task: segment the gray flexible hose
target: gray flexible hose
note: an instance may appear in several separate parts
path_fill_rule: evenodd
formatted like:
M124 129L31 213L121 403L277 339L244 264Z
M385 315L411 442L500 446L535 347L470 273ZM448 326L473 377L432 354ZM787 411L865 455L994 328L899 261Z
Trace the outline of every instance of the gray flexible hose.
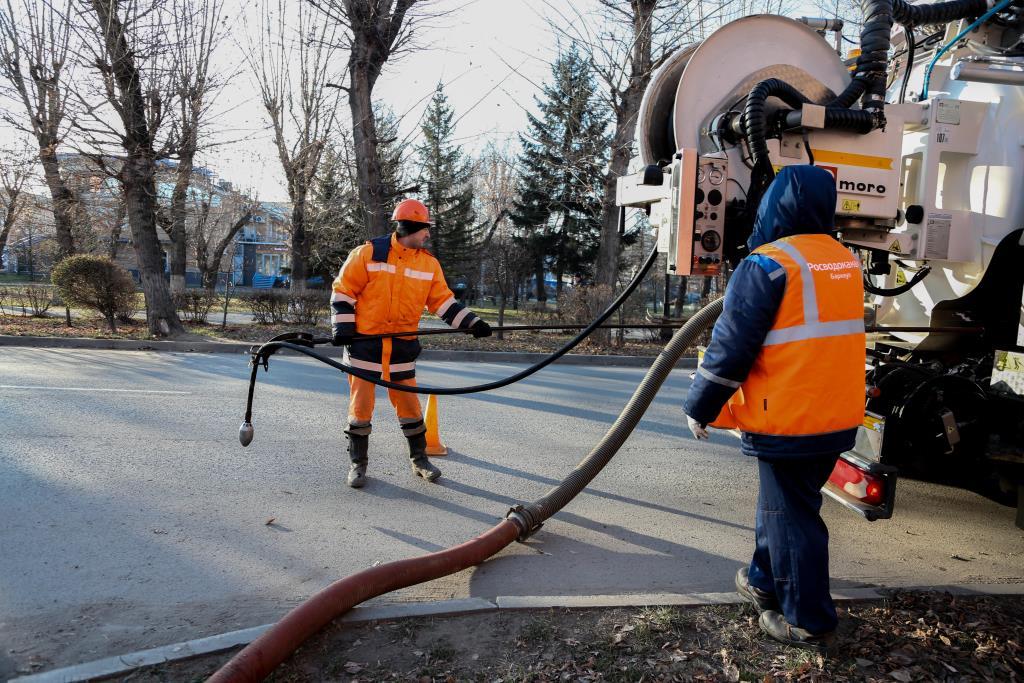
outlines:
M523 540L539 528L543 522L561 509L585 488L607 464L623 444L637 425L678 360L687 349L692 346L702 332L712 326L722 312L724 300L720 298L702 308L679 329L657 357L615 422L590 452L561 483L535 502L513 508L507 515L524 529L518 540Z

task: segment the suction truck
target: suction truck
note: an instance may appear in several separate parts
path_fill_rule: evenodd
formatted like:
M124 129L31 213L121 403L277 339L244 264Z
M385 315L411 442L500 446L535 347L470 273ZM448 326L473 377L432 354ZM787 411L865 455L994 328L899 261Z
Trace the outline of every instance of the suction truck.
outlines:
M836 235L860 262L865 288L865 322L868 332L864 419L855 448L841 457L824 492L871 521L893 516L898 476L910 475L973 489L1017 507L1016 524L1024 529L1024 112L1024 1L965 0L911 5L900 0L866 0L857 59L844 59L837 50L843 25L837 20L756 15L728 23L702 41L680 48L652 75L638 117L639 171L618 179L617 204L646 211L671 275L714 276L741 260L762 194L778 169L791 164L815 164L832 174L837 188Z

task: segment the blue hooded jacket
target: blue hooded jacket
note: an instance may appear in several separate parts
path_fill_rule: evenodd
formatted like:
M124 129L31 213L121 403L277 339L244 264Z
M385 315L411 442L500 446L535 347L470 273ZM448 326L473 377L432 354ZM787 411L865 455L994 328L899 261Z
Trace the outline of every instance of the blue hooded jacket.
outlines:
M751 254L738 265L731 278L725 296L724 309L713 329L711 342L684 404L685 413L702 424L712 423L735 390L746 379L773 323L785 290L785 271L778 262L763 254ZM822 169L808 165L785 166L769 186L760 204L752 233L747 243L750 250L790 235L828 233L834 229L836 190L833 175ZM801 457L846 451L853 447L856 429L831 434L810 436L779 436L744 433L740 448L745 454L764 458ZM772 277L772 273L781 269L784 275ZM732 383L729 387L720 380Z

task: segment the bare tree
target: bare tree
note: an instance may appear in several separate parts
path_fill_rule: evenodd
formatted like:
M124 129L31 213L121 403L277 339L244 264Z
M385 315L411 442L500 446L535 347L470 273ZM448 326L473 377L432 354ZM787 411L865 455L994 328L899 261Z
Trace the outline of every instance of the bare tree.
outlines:
M226 31L226 25L222 20L223 0L172 0L171 12L180 19L171 25L177 34L172 42L180 46L172 83L177 95L176 128L176 149L178 161L175 185L170 200L168 232L171 242L170 269L172 294L185 291L187 246L186 229L189 187L193 182L194 161L201 144L201 128L208 117L212 96L224 83L224 78L217 78L210 70L211 59Z
M0 224L0 269L4 267L3 252L13 228L28 207L29 197L25 189L26 181L31 177L33 168L32 156L29 150L0 150L0 216L2 220Z
M217 275L222 269L222 265L225 254L237 234L250 220L259 206L259 201L252 195L233 192L220 196L215 200L216 190L210 185L202 195L192 197L193 206L190 213L194 220L189 230L189 240L194 249L197 266L200 272L202 287L212 291L216 285Z
M95 67L99 75L98 96L87 90L74 93L82 109L74 125L85 145L94 150L89 156L122 184L126 205L126 211L145 295L149 332L156 336L174 336L184 332L164 278L163 254L157 230L158 198L156 188L157 161L170 155L175 147L175 139L164 130L167 113L176 106L173 76L177 71L174 61L181 47L168 42L176 33L171 27L175 21L189 21L189 16L175 17L163 0L89 0L76 6L81 7L83 58Z
M348 49L348 86L342 88L347 92L353 129L359 197L365 216L366 239L387 231L391 200L382 182L381 163L378 148L380 144L373 105L373 89L386 63L413 48L411 40L417 25L428 16L414 12L414 5L427 5L430 0L305 0L321 11L343 30L343 46Z
M58 260L75 252L74 235L76 224L85 220L85 213L62 175L58 157L58 148L63 142L68 129L68 107L69 87L73 80L74 59L71 53L72 29L69 18L70 0L23 0L18 6L8 0L0 10L0 74L8 85L13 97L23 109L23 116L5 114L3 118L16 127L31 134L36 141L44 178L52 198L55 231L58 245Z
M319 168L328 139L337 122L338 90L326 87L333 79L333 68L339 52L337 27L327 22L315 20L313 13L305 3L293 5L277 0L276 7L264 3L258 51L250 55L263 105L269 117L276 147L286 179L289 198L292 204L291 265L292 287L300 289L305 287L311 240L307 234L307 200Z
M505 312L510 298L530 266L530 261L521 244L515 240L515 227L509 217L517 191L517 176L514 164L514 156L508 149L489 145L481 154L476 163L474 195L477 203L478 216L485 224L485 232L479 248L481 280L496 292L498 312L497 326L504 325ZM497 331L497 338L503 338L503 332Z

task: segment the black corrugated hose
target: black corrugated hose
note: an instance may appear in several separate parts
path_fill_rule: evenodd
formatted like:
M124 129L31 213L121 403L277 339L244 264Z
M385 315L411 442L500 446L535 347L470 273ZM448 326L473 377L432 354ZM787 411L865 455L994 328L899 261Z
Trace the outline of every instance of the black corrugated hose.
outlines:
M893 0L893 19L902 24L908 24L918 26L929 24L936 24L949 23L958 19L979 16L987 11L989 7L987 0L953 0L946 2L912 5L902 0Z
M663 349L650 368L615 422L590 452L561 483L535 502L513 508L508 515L524 529L518 540L523 540L539 528L543 522L560 510L586 487L597 475L617 452L637 425L678 360L686 350L694 345L702 332L711 327L722 312L724 299L720 298L701 309L681 327Z
M987 0L955 0L927 5L911 5L903 0L863 0L862 7L864 20L860 36L861 53L857 59L855 75L844 91L826 104L824 128L829 129L843 129L864 134L886 125L883 113L891 29L895 21L907 26L947 22L984 13L987 8ZM767 140L769 128L765 110L766 98L775 96L797 111L785 113L779 122L786 128L799 128L801 121L800 108L809 101L797 90L780 79L767 79L756 84L750 91L743 111L742 128L751 154L754 170L748 192L748 200L751 212L756 213L760 198L775 174L768 157ZM850 110L851 106L862 96L863 110Z
M494 390L524 379L560 358L580 343L613 314L635 290L656 261L659 252L655 246L641 268L622 292L606 309L575 337L559 349L532 366L501 380L472 386L454 387L409 386L377 378L315 352L312 347L316 344L311 335L302 334L306 338L289 341L273 340L262 345L252 354L251 368L245 416L239 431L239 438L242 446L248 446L253 438L252 411L255 387L260 365L267 369L269 357L281 349L289 349L314 358L327 365L380 386L409 393L444 395L459 395Z

